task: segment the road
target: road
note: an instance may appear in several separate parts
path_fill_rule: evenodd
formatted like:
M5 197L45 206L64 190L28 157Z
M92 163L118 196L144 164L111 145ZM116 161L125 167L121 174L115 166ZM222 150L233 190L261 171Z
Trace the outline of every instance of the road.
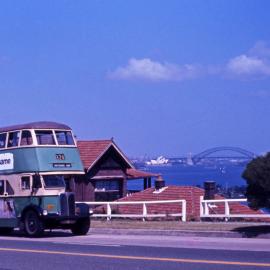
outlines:
M47 233L44 237L32 239L26 238L19 234L7 237L0 237L0 270L16 270L49 269L53 270L58 269L72 270L77 269L82 270L87 269L110 270L133 269L153 269L157 270L162 269L183 269L187 270L206 269L239 269L270 269L270 243L268 239L241 239L223 238L197 237L130 235L103 235L90 233L86 236L75 237L68 233L64 232Z

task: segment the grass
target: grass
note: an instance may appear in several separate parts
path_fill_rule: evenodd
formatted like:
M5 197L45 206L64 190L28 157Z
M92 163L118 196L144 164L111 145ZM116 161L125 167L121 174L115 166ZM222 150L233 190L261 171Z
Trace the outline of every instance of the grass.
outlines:
M234 231L238 229L243 227L248 228L248 227L253 228L257 226L265 226L270 225L270 223L266 223L242 222L192 222L170 221L146 221L144 222L140 220L122 219L123 220L117 219L113 219L109 221L97 219L92 219L91 227L94 228L122 229L129 229L164 230L172 230L195 231Z

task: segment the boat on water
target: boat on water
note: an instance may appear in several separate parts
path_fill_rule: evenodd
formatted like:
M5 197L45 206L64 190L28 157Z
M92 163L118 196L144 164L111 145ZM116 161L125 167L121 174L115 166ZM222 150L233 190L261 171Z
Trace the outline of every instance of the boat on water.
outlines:
M160 156L156 159L151 159L150 161L146 161L145 163L146 165L157 166L169 164L169 159L167 159L163 156Z

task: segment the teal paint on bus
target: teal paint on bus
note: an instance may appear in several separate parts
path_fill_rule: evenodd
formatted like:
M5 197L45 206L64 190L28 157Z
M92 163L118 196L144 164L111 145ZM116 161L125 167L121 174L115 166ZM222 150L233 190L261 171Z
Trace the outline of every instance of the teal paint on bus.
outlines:
M47 210L48 213L52 214L56 214L60 212L60 205L59 196L55 195L53 196L37 196L17 197L12 197L13 201L15 210L15 213L17 217L21 215L22 212L27 206L34 205L39 207L43 210Z
M0 154L10 153L13 154L14 162L14 169L1 169L0 174L9 174L33 172L45 172L70 171L74 171L83 172L83 166L80 157L78 149L75 147L27 147L23 148L6 149L1 151L0 150Z
M42 199L42 209L47 210L48 214L53 214L60 213L60 205L59 196L43 196Z
M0 218L0 227L4 227L13 228L18 227L19 224L17 223L19 223L17 218Z
M16 216L20 216L22 212L25 208L26 207L30 205L41 206L42 198L43 197L36 197L29 196L25 197L13 197L13 200L15 211Z

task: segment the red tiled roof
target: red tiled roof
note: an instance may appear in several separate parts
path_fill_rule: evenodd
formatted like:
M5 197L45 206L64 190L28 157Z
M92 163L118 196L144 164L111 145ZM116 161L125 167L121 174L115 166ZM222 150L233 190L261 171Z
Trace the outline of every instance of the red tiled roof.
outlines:
M200 188L189 186L169 186L160 193L153 193L155 189L151 188L145 190L120 199L119 201L135 201L174 200L178 200L182 199L186 200L187 210L187 220L200 220L200 196L204 196L204 190ZM172 203L170 204L155 204L147 206L147 210L149 214L166 213L181 213L181 203ZM262 212L256 211L251 210L248 206L243 205L239 203L230 203L230 212L233 214L257 214ZM142 214L142 205L117 205L117 211L122 214ZM224 203L215 203L216 207L211 209L210 208L210 213L224 214ZM224 199L220 196L215 196L215 199Z
M83 163L84 168L89 168L94 164L96 160L100 158L104 152L108 149L112 142L111 140L94 140L92 141L78 141L77 144L80 154L81 159Z
M138 170L131 168L132 169L127 169L126 172L128 181L129 180L134 179L138 179L152 177L157 177L158 175L159 174L155 174L148 172L146 172Z

